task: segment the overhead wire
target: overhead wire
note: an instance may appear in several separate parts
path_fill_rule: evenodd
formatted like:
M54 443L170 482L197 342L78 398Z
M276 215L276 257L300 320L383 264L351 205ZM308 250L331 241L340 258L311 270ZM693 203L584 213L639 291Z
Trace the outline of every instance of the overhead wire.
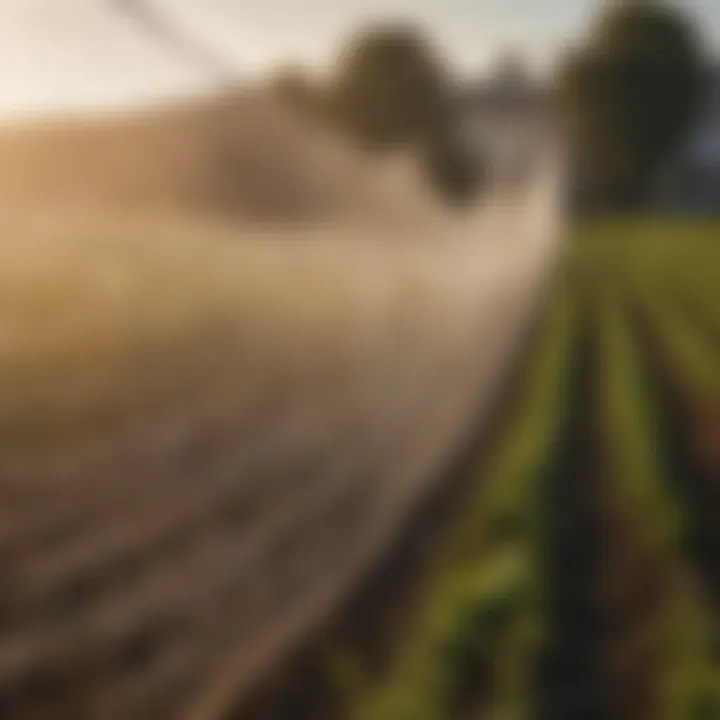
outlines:
M115 10L144 31L147 35L163 44L181 60L189 65L199 68L215 80L225 84L236 84L239 79L239 71L229 59L192 35L178 20L149 0L108 0Z

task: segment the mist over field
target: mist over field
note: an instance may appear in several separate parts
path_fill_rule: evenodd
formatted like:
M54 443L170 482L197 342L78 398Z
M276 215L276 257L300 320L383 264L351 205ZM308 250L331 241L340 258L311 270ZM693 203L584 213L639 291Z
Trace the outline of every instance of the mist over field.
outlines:
M720 81L707 8L664 2L565 6L528 2L526 12L422 3L402 18L379 16L376 4L288 7L270 33L264 11L217 0L227 18L245 17L264 48L227 40L234 30L205 8L161 0L61 1L0 7L16 33L5 49L18 65L0 108L12 107L0 128L0 714L1 720L506 720L717 720L720 716L720 666L716 649L720 614L720 308L717 301L720 193ZM329 64L318 70L330 29L352 19L350 32ZM262 74L238 61L241 53L265 57ZM282 46L294 61L268 68ZM315 38L318 52L292 54Z
M3 467L1 529L8 589L3 601L9 623L0 643L0 667L12 690L8 708L18 717L37 711L108 718L218 717L248 693L293 650L321 629L402 535L409 518L438 490L437 478L499 395L499 384L528 332L538 296L547 294L559 240L559 171L550 154L524 190L498 189L468 210L446 208L422 172L419 154L411 149L389 158L370 156L299 116L266 91L245 90L217 99L107 119L46 121L4 130L1 139L0 203L3 226L0 463ZM38 668L61 683L48 699L24 695L23 686ZM152 644L149 665L132 651L136 642ZM84 687L82 705L74 699L77 686ZM503 306L502 325L493 311Z

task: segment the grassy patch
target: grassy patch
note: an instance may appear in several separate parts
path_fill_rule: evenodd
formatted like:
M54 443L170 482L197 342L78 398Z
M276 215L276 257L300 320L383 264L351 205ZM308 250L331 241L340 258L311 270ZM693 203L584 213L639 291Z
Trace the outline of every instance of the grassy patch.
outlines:
M672 493L659 441L657 409L640 360L630 326L616 302L609 301L604 308L602 325L605 363L604 404L604 422L610 464L611 492L613 502L628 519L633 538L618 550L626 555L633 552L632 542L635 541L635 577L655 575L652 608L644 610L645 633L650 633L645 650L643 673L649 665L656 673L655 682L660 689L660 717L669 719L703 720L716 717L720 710L720 669L713 657L713 620L683 551L684 525L690 520L683 512L682 499Z
M717 349L701 323L690 323L676 301L686 296L709 317L720 310L716 294L720 273L720 226L711 222L642 220L590 224L579 228L567 258L566 277L516 411L477 490L434 555L424 586L422 611L409 641L401 648L390 672L380 681L368 681L357 675L353 686L355 717L365 720L441 720L471 716L518 719L537 717L539 697L535 686L542 644L557 631L546 612L553 582L572 586L573 578L548 577L547 530L573 507L549 491L555 451L568 430L563 424L571 365L569 349L587 307L598 315L587 331L597 336L599 404L585 397L587 412L599 414L590 425L598 429L598 454L605 495L597 495L605 584L599 588L598 606L609 624L594 651L610 685L606 688L613 717L629 720L713 720L720 716L720 671L716 650L717 619L703 594L684 539L694 518L669 476L677 471L667 463L660 427L665 409L653 391L642 356L651 350L632 324L629 308L641 304L651 316L688 394L720 398ZM584 400L576 398L573 407L582 409ZM580 472L576 482L589 482Z

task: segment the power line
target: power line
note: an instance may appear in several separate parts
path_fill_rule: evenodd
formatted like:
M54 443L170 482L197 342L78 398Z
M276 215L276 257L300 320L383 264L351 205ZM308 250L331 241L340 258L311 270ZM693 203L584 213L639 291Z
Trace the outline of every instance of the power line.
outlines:
M186 63L201 68L215 79L232 84L238 81L239 73L230 61L190 35L186 31L179 23L148 0L109 0L110 4L124 16L149 35L163 44Z

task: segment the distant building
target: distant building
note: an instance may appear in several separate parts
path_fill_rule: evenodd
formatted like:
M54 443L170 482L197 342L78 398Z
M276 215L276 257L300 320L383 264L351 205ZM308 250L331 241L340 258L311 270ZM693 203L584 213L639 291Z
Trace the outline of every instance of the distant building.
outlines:
M466 141L497 170L526 160L545 144L543 141L552 128L553 108L548 88L525 72L521 65L507 63L499 68L495 74L484 80L462 88L459 93L463 122L462 131Z
M672 212L705 213L720 213L720 66L708 73L707 90L701 113L690 138L681 152L679 159L673 162L659 182L657 201L658 208Z

